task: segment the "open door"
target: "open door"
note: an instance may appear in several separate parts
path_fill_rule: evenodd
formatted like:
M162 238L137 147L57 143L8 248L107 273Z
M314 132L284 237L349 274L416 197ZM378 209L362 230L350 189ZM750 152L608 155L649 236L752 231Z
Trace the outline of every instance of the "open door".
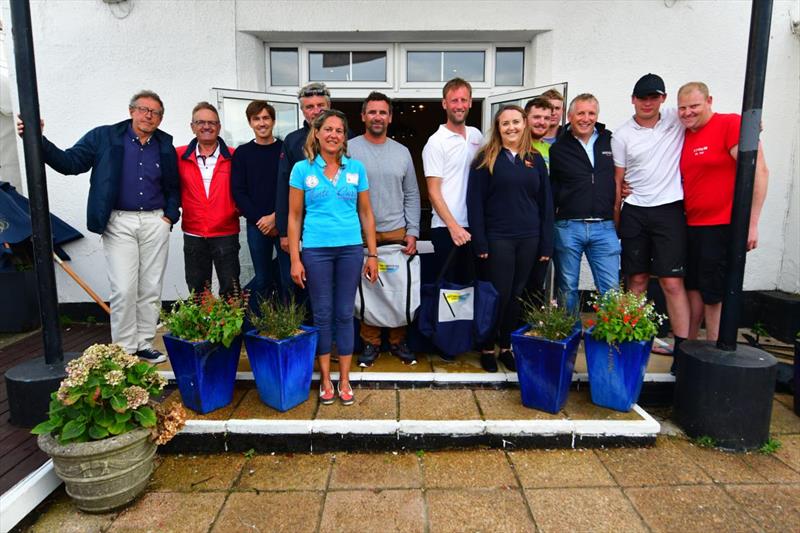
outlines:
M212 89L216 96L217 107L221 116L222 127L221 136L229 146L236 147L251 140L254 136L246 118L245 109L252 100L265 100L275 107L276 113L276 123L274 129L275 137L282 139L289 133L299 128L300 120L300 110L297 98L289 95L225 89Z
M567 106L567 96L568 82L562 82L553 84L524 89L500 94L493 95L484 99L483 116L484 134L489 135L494 115L501 106L509 104L514 105L518 105L523 108L528 101L537 96L550 89L556 89L563 95L565 103L561 121L562 125L564 124Z

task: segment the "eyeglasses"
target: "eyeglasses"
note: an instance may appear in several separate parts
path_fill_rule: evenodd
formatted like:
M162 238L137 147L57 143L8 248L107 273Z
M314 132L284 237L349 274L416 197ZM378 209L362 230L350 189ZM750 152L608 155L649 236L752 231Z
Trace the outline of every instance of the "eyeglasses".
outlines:
M194 125L198 127L202 127L207 126L216 127L220 125L220 121L200 120L196 120L191 122Z
M147 107L141 106L135 105L137 106L130 106L130 109L135 110L145 115L152 115L158 117L163 117L163 110L155 110Z

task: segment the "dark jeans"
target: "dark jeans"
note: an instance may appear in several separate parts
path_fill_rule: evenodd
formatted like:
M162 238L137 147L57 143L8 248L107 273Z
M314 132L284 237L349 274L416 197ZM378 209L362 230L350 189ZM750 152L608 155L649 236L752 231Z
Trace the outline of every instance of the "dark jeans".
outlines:
M485 260L488 264L488 279L499 293L498 320L496 328L496 338L488 341L482 348L487 350L493 348L495 340L501 349L511 348L510 335L516 328L520 320L521 304L520 299L528 282L533 268L538 259L538 238L488 240L489 257Z
M278 237L270 237L263 234L255 224L247 223L247 239L254 270L254 278L244 287L250 291L250 300L251 308L256 309L260 299L269 297L275 294L283 301L288 301L291 292L294 285L290 275L290 258L280 247ZM273 259L275 249L277 252L277 260Z
M211 286L212 266L216 269L220 295L227 296L240 289L239 281L240 268L239 259L239 235L237 234L227 236L203 238L184 234L184 249L185 277L189 290L198 294Z
M476 263L476 259L473 251L473 247L468 243L459 247L453 260L442 278L445 280L460 284L466 284L475 280L477 276ZM434 269L434 275L438 276L444 266L451 251L455 246L450 235L449 230L445 227L439 228L432 228L430 232L431 240L434 247L433 259ZM470 228L464 228L468 231Z
M335 247L305 248L302 252L302 260L306 274L306 283L312 306L314 325L319 328L319 336L317 354L330 354L334 330L339 355L349 355L353 353L354 345L354 307L355 297L363 262L362 245L358 245Z

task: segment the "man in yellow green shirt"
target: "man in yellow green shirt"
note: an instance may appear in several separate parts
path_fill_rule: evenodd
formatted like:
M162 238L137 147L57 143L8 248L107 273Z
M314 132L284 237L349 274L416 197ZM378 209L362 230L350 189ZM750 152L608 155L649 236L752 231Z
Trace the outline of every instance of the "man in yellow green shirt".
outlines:
M545 135L548 131L550 124L550 120L553 110L553 106L547 98L540 96L529 100L525 107L525 111L532 138L532 146L542 155L549 170L549 152L551 144L544 140Z

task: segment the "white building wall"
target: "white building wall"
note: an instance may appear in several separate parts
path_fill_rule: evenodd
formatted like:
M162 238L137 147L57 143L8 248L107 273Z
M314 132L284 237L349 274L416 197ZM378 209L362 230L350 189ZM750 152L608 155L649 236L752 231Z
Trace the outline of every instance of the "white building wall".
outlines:
M533 69L525 79L532 85L568 81L570 95L591 91L601 100L600 120L613 129L632 113L629 95L637 77L655 71L666 80L671 106L680 83L697 79L709 83L717 111L740 112L750 12L750 1L641 0L633 1L375 1L204 1L129 0L121 6L110 6L99 0L32 0L40 101L48 138L65 148L93 126L125 119L129 95L142 87L159 91L167 106L162 128L175 136L177 145L189 141L189 114L196 101L209 98L211 87L264 90L266 82L264 40L279 42L332 40L349 42L379 39L390 41L470 41L470 36L492 31L496 35L532 35ZM762 135L771 172L770 187L761 222L761 246L749 255L744 289L781 289L800 292L800 236L798 230L800 168L800 39L791 32L790 20L800 18L797 0L775 0ZM89 176L66 177L47 171L51 209L86 234L88 238L68 246L75 270L105 297L108 289L99 237L85 231L85 206ZM174 230L163 298L171 299L184 291L181 231ZM59 295L62 302L89 300L73 282L59 273ZM3 0L2 20L9 25L8 0Z

